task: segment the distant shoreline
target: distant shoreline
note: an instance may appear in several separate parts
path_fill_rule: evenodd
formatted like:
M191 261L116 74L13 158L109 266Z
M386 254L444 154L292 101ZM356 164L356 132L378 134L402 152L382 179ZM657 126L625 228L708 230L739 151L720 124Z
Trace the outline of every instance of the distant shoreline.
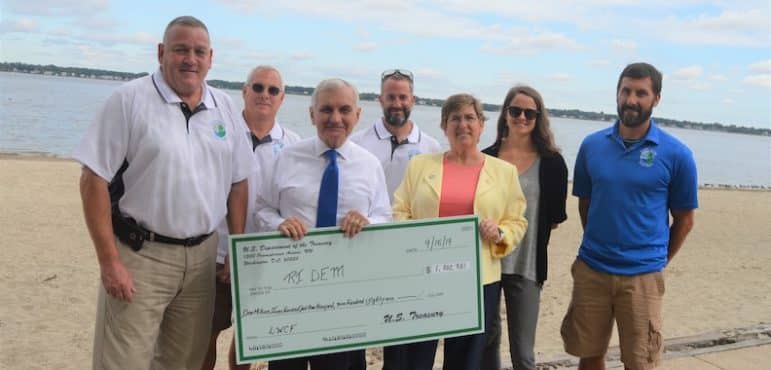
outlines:
M91 79L121 81L126 81L144 76L149 73L132 73L97 69L74 67L62 67L54 65L36 65L16 62L12 63L0 62L0 72L17 73L50 76ZM726 125L719 123L704 123L685 120L677 120L659 117L654 117L657 123L663 126L695 130L725 132L750 135L771 137L771 129L730 125ZM576 109L569 109L549 108L549 114L554 117L592 121L615 122L616 114L607 114L603 112L593 112ZM244 82L237 82L211 79L206 81L213 87L232 90L240 90ZM308 96L314 91L312 87L295 86L285 85L286 94ZM443 99L426 98L416 96L417 105L441 107L444 101ZM378 93L363 92L359 94L361 100L373 101L377 100ZM484 111L499 112L501 106L493 104L483 104Z
M6 160L37 161L64 162L74 162L73 158L59 156L51 153L41 152L14 152L0 151L0 161ZM771 185L745 185L739 184L735 185L731 184L720 184L704 183L699 185L699 189L738 191L766 191L771 192ZM568 182L572 184L572 180Z

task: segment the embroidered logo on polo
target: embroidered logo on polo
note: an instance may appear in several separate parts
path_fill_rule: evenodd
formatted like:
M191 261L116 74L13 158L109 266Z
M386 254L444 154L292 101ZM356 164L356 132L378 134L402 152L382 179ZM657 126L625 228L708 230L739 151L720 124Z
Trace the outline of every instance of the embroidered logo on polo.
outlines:
M642 167L652 167L656 156L656 152L651 148L643 148L640 154L639 163Z
M215 136L221 139L225 138L227 134L225 127L225 125L221 122L215 121L213 127L213 131Z
M284 146L284 143L280 141L276 140L278 141L274 141L272 145L273 153L274 155L278 155L280 153Z

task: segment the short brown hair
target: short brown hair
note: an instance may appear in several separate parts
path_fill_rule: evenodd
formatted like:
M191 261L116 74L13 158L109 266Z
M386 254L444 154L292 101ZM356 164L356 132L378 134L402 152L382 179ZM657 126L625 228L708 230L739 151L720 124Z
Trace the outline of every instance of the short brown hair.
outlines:
M621 85L621 81L625 77L633 79L641 79L650 78L653 92L658 96L660 96L662 88L662 74L653 65L642 62L637 63L628 64L620 74L617 85L617 94Z
M483 106L480 100L479 100L470 94L465 93L461 93L450 96L446 99L441 110L441 121L440 125L442 129L446 128L450 113L459 111L463 107L470 106L474 107L475 112L477 115L480 122L483 124L486 118L483 113Z

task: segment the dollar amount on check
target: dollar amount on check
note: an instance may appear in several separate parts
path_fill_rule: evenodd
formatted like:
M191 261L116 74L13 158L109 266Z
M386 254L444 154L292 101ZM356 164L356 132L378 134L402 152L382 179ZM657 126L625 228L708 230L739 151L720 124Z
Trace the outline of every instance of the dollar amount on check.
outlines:
M275 233L247 234L230 237L230 247L237 359L241 363L313 355L479 333L483 331L483 302L479 258L478 220L476 215L375 225L370 225L353 238L345 238L338 228L317 229L308 233L302 240L294 241Z

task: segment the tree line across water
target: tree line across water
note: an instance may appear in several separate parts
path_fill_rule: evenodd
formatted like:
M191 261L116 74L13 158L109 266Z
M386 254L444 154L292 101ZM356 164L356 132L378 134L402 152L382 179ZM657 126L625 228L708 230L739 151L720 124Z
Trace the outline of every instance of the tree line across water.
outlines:
M0 62L0 72L12 72L59 76L126 81L148 75L146 72L138 73L133 73L78 67L62 67L54 65L36 65L16 62L12 63ZM729 125L718 123L706 123L655 117L656 122L664 126L701 130L717 131L766 136L771 136L771 129L739 126L733 124ZM617 115L600 112L592 112L575 109L567 109L549 108L550 115L554 117L569 118L585 120L613 122ZM217 88L237 90L241 89L243 82L238 82L219 80L208 80L207 83ZM314 87L292 86L288 85L284 87L287 94L302 95L311 95ZM440 107L444 103L444 99L437 99L417 97L417 104ZM360 100L377 100L378 94L366 92L360 94ZM500 105L490 104L484 104L484 110L495 112L500 111Z

